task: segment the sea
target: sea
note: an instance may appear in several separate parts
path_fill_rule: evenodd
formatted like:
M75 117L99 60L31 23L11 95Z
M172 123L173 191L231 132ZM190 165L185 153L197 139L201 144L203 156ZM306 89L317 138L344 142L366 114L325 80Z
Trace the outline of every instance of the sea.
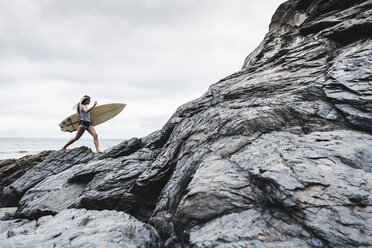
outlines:
M0 138L0 160L12 158L20 158L27 155L33 155L45 150L60 150L63 146L70 139L54 138ZM92 149L94 153L96 150L94 144L93 139L87 139L81 138L68 147L68 149L71 149L82 146L86 146ZM99 139L100 149L103 151L108 149L124 141L124 139Z

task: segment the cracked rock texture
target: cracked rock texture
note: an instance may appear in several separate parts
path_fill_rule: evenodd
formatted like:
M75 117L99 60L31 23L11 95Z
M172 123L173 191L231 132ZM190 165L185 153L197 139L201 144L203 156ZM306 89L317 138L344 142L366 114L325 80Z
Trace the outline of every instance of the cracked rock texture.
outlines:
M242 69L211 86L203 96L180 107L162 129L140 139L134 137L97 156L84 148L67 153L56 151L3 189L4 198L13 200L13 205L18 207L16 214L2 217L0 240L16 247L35 242L64 247L70 239L78 245L93 231L95 245L122 246L127 242L134 247L275 247L372 247L372 0L290 0L280 6L273 17L268 34L259 46L245 59ZM69 215L89 216L87 224L81 228Z
M25 173L31 168L43 161L43 160L54 151L43 151L38 154L25 156L19 159L10 159L0 160L0 207L6 207L10 205L14 205L15 204L14 200L13 200L8 197L3 197L3 188L8 186L20 177Z
M2 247L28 247L32 248L43 247L135 247L161 247L161 242L159 236L154 228L146 224L139 221L133 217L122 212L112 211L96 211L81 209L64 210L54 216L49 215L41 217L37 220L25 220L19 221L9 220L0 222L0 236Z

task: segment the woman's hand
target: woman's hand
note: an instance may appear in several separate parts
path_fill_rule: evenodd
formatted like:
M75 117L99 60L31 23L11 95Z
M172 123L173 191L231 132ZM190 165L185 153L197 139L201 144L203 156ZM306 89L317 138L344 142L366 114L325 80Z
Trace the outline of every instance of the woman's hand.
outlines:
M94 108L97 104L97 101L94 102Z

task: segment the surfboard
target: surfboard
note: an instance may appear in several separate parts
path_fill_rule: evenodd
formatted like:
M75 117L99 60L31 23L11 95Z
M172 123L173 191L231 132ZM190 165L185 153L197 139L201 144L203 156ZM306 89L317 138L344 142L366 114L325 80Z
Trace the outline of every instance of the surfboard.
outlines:
M96 126L107 121L111 119L120 113L126 106L126 104L118 103L114 103L110 104L98 105L90 111L91 120L93 126ZM64 119L59 125L61 127L61 131L68 132L72 132L77 130L79 125L80 117L77 113L75 114L70 116Z

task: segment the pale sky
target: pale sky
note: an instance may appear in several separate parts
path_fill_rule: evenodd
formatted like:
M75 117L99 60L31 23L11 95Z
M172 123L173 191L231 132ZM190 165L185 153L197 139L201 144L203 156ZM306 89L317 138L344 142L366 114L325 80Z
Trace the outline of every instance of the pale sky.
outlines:
M58 124L65 118L75 112L71 108L84 95L89 95L100 104L113 103L127 103L126 109L113 119L96 127L99 138L120 138L143 137L161 128L180 105L201 96L210 85L231 74L240 70L246 56L258 46L267 32L272 15L283 0L263 0L259 1L237 0L36 0L29 1L19 0L0 0L0 138L11 137L71 138L74 134L61 132Z

